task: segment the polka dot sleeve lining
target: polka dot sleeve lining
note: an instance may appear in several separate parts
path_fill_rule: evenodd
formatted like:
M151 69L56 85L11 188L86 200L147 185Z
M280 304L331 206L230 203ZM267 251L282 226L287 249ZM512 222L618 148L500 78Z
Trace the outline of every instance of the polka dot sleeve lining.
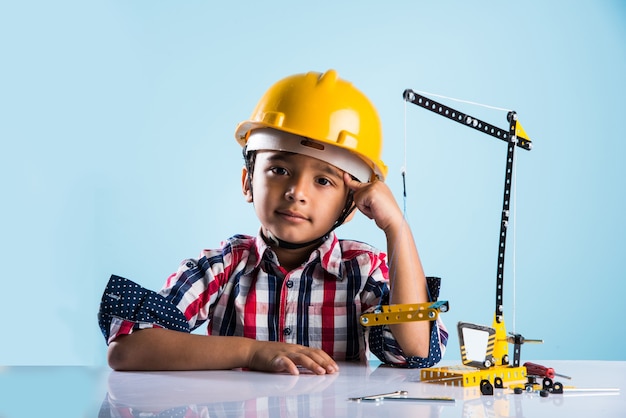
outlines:
M136 324L143 323L150 323L160 327L185 332L190 332L188 321L180 310L164 297L129 280L119 276L112 275L103 293L98 314L98 320L101 331L106 341L111 342L111 325L115 317L126 321L130 321Z

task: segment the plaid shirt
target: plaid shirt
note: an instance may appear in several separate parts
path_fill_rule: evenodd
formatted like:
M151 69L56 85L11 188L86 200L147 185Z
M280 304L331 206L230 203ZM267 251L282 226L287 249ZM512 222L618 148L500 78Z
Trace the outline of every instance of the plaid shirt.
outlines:
M237 235L223 243L221 249L203 250L198 259L184 260L176 273L170 276L158 295L128 280L113 275L104 293L99 315L101 329L108 343L121 335L131 333L135 328L162 327L190 332L208 321L207 333L214 335L242 336L259 340L295 343L322 349L337 360L365 360L367 347L383 362L403 367L430 367L441 359L447 340L447 331L439 320L431 326L431 348L428 358L405 357L387 326L362 327L359 322L359 315L381 304L387 304L389 299L388 270L384 254L370 246L356 241L339 240L333 232L310 256L306 263L292 271L287 271L279 265L276 255L260 237ZM436 300L438 293L438 281L428 277L431 299Z

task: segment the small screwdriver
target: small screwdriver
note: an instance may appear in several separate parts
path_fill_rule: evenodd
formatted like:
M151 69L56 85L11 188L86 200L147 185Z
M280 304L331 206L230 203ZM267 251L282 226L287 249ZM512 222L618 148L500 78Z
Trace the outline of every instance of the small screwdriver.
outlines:
M553 368L543 366L535 363L530 362L526 362L522 365L527 368L527 374L542 377L547 377L553 379L556 375L563 378L570 379L572 377L556 373Z

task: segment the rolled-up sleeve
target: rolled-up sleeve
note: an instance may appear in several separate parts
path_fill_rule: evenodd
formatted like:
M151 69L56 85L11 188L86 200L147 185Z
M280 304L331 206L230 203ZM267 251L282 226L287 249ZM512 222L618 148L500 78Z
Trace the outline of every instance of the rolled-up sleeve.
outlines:
M430 367L438 363L442 359L448 340L448 333L445 326L439 317L437 320L431 323L429 353L427 357L407 356L403 353L402 349L395 339L388 325L370 327L368 340L370 351L381 361L391 366L413 368L423 368ZM427 277L427 284L431 303L437 301L439 293L440 283L440 278L436 277ZM382 296L381 305L388 304L388 300L389 294L387 293Z
M101 331L108 345L120 336L132 333L135 329L154 328L165 328L185 332L190 332L189 323L182 312L166 298L129 280L112 274L102 295L98 316L98 320Z

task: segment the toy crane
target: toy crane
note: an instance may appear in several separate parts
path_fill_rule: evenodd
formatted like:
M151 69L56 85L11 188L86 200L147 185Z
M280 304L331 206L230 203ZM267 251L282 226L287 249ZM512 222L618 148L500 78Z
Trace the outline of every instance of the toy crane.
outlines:
M504 319L503 296L505 250L510 208L511 184L513 173L514 155L516 146L530 151L533 145L518 121L516 112L510 111L507 116L509 124L508 130L502 129L430 99L408 88L403 94L404 100L506 142L507 146L505 180L498 249L495 308L492 328L483 326L461 322L458 325L462 362L462 366L430 368L421 370L421 381L438 382L454 385L467 386L477 386L483 382L495 382L496 387L506 382L525 381L527 373L526 368L520 365L520 357L521 345L525 342L541 342L537 340L525 340L521 334L507 334ZM487 342L484 359L467 358L465 330L485 333ZM508 355L508 343L514 344L514 353L512 363Z
M458 366L421 369L421 380L426 382L441 383L457 386L481 386L481 392L485 383L489 385L493 382L496 387L502 387L503 383L524 381L527 376L526 367L520 365L521 345L526 342L543 342L539 340L527 340L520 334L507 334L504 319L503 294L505 250L509 216L515 147L531 150L532 144L518 120L515 112L510 111L507 116L509 124L508 130L499 128L474 117L439 103L407 88L403 94L404 100L506 142L507 146L505 180L498 249L495 308L492 327L488 327L459 321L458 328L462 361L463 365ZM440 312L447 312L449 308L447 300L432 303L380 306L373 312L361 315L361 325L370 326L410 321L435 320ZM471 332L477 332L485 342L484 357L478 359L468 356L466 331L471 338ZM508 343L515 345L512 363L508 355Z

